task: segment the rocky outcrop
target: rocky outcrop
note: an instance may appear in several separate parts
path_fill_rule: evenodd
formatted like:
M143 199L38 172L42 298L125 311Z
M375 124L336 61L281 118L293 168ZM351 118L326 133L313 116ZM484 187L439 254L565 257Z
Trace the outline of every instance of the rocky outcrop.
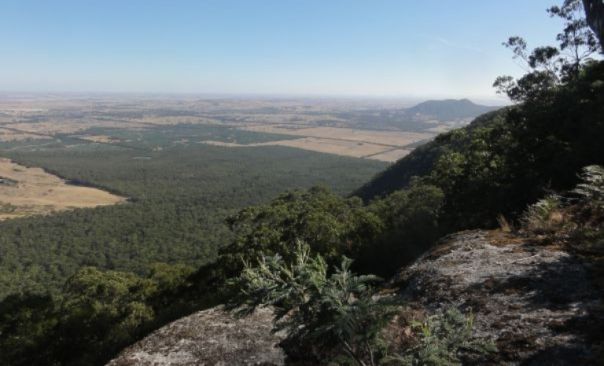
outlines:
M493 341L497 347L498 352L478 359L466 359L468 364L513 365L555 365L598 364L603 340L604 324L601 289L594 278L593 263L570 252L560 245L547 245L497 231L468 231L449 236L431 251L406 268L390 282L384 293L396 296L409 314L429 315L453 307L473 314L475 336ZM261 309L247 318L235 319L219 307L191 315L160 329L141 341L125 350L108 365L115 366L138 365L280 365L285 363L285 354L278 346L284 335L271 333L273 313L267 309ZM408 323L394 321L389 328L388 337L403 338L409 333Z
M604 329L600 293L590 276L589 263L557 246L534 244L524 239L497 232L473 231L459 233L449 237L440 245L402 272L392 283L404 300L414 307L430 313L454 306L473 313L475 334L494 341L499 351L489 360L483 360L478 363L550 365L595 364L597 355L597 339L601 339Z
M220 307L198 312L176 321L156 331L137 343L123 350L119 356L108 363L108 366L147 366L170 365L174 366L213 365L235 366L240 365L283 365L285 356L278 344L282 338L281 334L271 333L273 313L270 309L259 309L253 314L243 318L235 318Z

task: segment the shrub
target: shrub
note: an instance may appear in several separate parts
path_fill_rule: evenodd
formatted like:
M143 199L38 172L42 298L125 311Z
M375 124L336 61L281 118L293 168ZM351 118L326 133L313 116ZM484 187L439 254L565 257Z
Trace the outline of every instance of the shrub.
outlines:
M413 326L417 333L417 341L416 345L405 350L401 354L388 358L386 363L394 365L419 365L432 366L457 365L462 363L460 355L464 352L472 352L482 354L497 351L492 343L472 337L473 325L473 315L466 316L455 308L451 308L446 311L429 317L424 322L417 322Z
M394 312L394 307L386 300L374 298L370 284L380 280L373 275L355 276L350 271L351 260L343 256L341 264L332 274L328 274L328 266L323 258L319 255L312 257L307 246L298 243L293 264L286 264L280 256L261 257L255 267L246 263L240 276L231 283L239 289L241 296L231 304L231 308L237 308L239 314L245 314L262 305L272 305L276 308L275 331L286 330L288 335L284 343L290 356L297 350L287 347L291 345L311 353L315 362L329 358L340 358L338 362L349 362L360 365L374 365L381 354L379 333Z
M523 225L527 231L539 234L549 234L557 231L563 223L562 213L560 212L561 204L560 196L555 195L550 195L528 207L522 217Z
M577 185L573 192L579 195L583 201L591 206L598 208L604 207L604 167L596 165L591 165L583 168L580 177L582 182Z

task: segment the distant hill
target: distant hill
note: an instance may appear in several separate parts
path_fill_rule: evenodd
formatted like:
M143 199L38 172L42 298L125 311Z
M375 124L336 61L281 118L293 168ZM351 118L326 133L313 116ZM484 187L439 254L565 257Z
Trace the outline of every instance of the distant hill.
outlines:
M468 99L448 99L444 100L431 100L423 102L405 110L405 113L410 117L416 116L418 115L433 118L442 121L456 119L473 118L485 113L498 109L499 107L488 106L476 104Z
M459 122L465 122L481 115L501 108L502 107L487 106L474 103L467 99L447 99L445 100L429 100L408 108L392 109L371 109L355 111L348 111L339 113L335 116L350 122L357 128L365 128L373 130L382 130L424 131L435 127L434 123L428 123L437 119L440 123L457 122L460 123L452 127L459 127L463 125Z

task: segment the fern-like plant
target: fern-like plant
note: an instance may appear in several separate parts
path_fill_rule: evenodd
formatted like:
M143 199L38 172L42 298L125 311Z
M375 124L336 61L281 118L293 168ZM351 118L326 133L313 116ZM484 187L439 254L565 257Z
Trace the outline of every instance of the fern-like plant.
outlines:
M583 201L593 206L602 208L604 205L604 167L596 165L589 165L591 166L584 167L580 176L582 182L577 185L573 192L579 195Z
M524 227L531 232L542 234L554 232L562 222L557 218L555 214L561 207L561 201L559 195L550 195L529 206L524 213L521 219Z
M285 344L295 344L302 348L315 350L315 358L347 356L349 362L360 365L375 365L376 360L380 358L379 333L394 313L393 308L386 300L374 299L371 284L380 280L372 275L359 276L353 275L350 270L351 260L344 257L340 266L330 275L325 260L319 255L311 257L309 247L298 243L294 263L286 264L280 256L261 257L256 265L246 263L241 275L231 284L238 287L241 296L231 304L232 308L243 314L248 313L258 306L270 305L276 308L275 331L284 330L288 333Z
M421 366L448 366L461 364L460 354L465 351L481 354L497 351L493 343L473 337L473 315L466 316L456 308L451 308L443 312L429 317L424 322L417 322L413 324L418 339L416 345L404 350L398 355L388 357L386 363L390 365Z

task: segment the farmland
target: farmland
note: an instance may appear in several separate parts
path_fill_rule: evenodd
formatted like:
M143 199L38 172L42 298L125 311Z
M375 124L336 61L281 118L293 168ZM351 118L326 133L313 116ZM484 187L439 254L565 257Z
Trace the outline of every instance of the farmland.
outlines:
M92 96L28 96L0 98L0 190L0 275L0 298L14 292L56 290L79 268L86 265L145 274L153 263L175 263L196 266L213 261L218 249L231 241L232 235L225 220L241 208L270 201L282 192L319 185L326 186L341 195L347 195L396 160L434 135L429 130L437 126L446 128L466 122L458 119L436 123L429 115L406 115L403 104L390 102L331 100L279 100L172 98L96 95Z

